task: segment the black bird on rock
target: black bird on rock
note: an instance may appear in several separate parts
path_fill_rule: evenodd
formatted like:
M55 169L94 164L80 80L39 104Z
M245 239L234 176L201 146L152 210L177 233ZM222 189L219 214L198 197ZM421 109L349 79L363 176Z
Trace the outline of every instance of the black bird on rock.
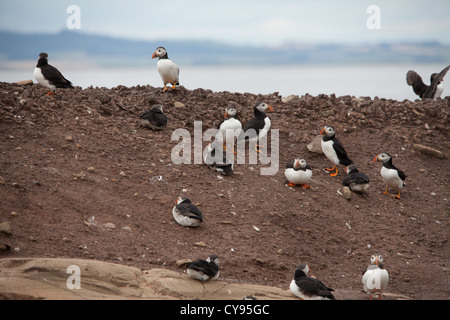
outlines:
M408 70L406 77L407 84L413 87L413 91L422 99L430 98L434 100L441 96L443 90L443 86L442 82L447 72L450 68L450 64L439 73L433 73L430 78L430 85L425 85L420 75L416 72L412 70Z
M50 92L47 93L47 96L51 94L54 98L55 90L58 88L73 88L71 81L67 80L61 73L58 69L53 66L48 64L48 54L43 52L39 54L39 58L36 66L34 72L34 76L38 83L50 89Z

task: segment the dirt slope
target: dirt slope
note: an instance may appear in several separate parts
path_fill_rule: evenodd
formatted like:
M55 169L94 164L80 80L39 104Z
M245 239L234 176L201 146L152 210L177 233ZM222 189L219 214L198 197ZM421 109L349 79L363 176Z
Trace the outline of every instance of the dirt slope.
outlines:
M383 99L304 95L285 103L277 93L262 96L245 93L214 92L202 89L188 90L182 87L173 92L162 93L162 89L148 86L59 90L54 99L45 95L46 89L38 85L28 86L0 83L0 222L11 222L11 234L0 233L0 243L8 245L0 253L0 257L50 257L94 259L125 264L145 270L155 267L180 271L176 260L205 258L211 253L218 255L221 262L221 281L243 282L288 288L297 264L308 263L314 275L333 288L361 291L361 275L373 253L383 254L390 277L387 292L410 296L416 299L449 299L449 246L448 241L449 215L448 160L417 152L412 145L421 144L447 153L449 149L448 119L450 100L402 102ZM260 163L236 165L233 176L223 177L203 164L175 165L171 159L172 148L180 142L171 140L172 131L183 127L193 134L194 121L202 121L203 131L215 127L222 117L226 106L232 103L240 110L239 118L244 123L252 117L252 107L259 101L265 101L273 107L272 128L279 130L280 170L273 176L262 176ZM360 169L371 177L370 192L365 198L354 194L348 201L338 192L344 171L342 166L338 177L330 177L322 170L330 164L323 154L311 153L306 147L325 124L334 126L338 137ZM380 193L386 188L380 176L380 164L372 161L379 152L394 154L394 164L406 172L407 178L401 201ZM204 224L196 229L182 228L172 218L172 208L179 193L184 192L204 212ZM309 190L287 187L284 175L284 164L297 156L305 158L312 166L314 183ZM160 133L139 126L139 115L155 103L162 103L168 118L168 127Z

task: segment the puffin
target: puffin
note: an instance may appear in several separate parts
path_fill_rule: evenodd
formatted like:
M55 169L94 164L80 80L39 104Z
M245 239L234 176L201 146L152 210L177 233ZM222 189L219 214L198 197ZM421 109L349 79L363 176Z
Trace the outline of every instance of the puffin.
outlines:
M362 193L362 194L368 191L369 187L370 180L369 178L365 173L359 172L358 168L353 164L352 164L346 167L346 174L343 178L342 181L342 185L345 186L349 187L350 190L357 193Z
M205 260L199 259L195 261L187 267L187 273L190 278L201 281L202 282L210 280L216 280L219 276L220 272L219 267L219 259L216 255L212 254Z
M190 199L184 196L179 196L176 201L176 205L173 208L172 214L176 222L181 225L187 227L198 227L203 221L203 216L201 210L195 205L190 201Z
M154 104L151 109L144 112L140 117L140 124L149 128L156 131L162 130L167 124L167 116L164 114L162 105L160 104Z
M258 142L262 138L267 135L271 127L271 123L270 119L266 114L266 112L273 112L273 108L265 102L258 102L254 107L254 117L246 123L237 139L239 141L245 140L252 141L256 142L255 146L255 150L260 153Z
M61 73L58 69L53 66L48 64L48 54L44 52L39 54L39 58L36 66L34 70L34 76L38 83L51 90L46 94L47 96L51 94L53 98L57 88L73 88L71 81L67 80Z
M348 166L354 162L348 157L347 153L342 144L335 136L335 129L330 126L325 126L320 132L323 136L321 143L321 147L323 152L330 161L334 164L333 168L326 168L325 170L332 172L329 176L338 176L338 165L341 164L345 166Z
M308 184L310 182L312 175L312 170L310 165L303 159L297 158L291 161L286 164L285 175L286 178L289 182L289 186L293 187L297 185L306 188L311 188Z
M319 280L315 278L308 276L310 269L308 265L304 264L297 265L294 275L294 279L290 282L290 289L293 294L299 298L303 300L336 300L332 293L333 289L326 286Z
M389 279L389 274L387 270L383 266L384 261L382 255L372 255L371 257L370 264L367 268L363 273L362 277L363 291L369 295L369 299L372 300L374 296L377 296L379 301L381 299L381 295L385 290L387 286Z
M413 87L414 93L418 95L422 99L430 98L434 100L440 97L443 91L443 86L442 82L447 72L450 68L450 64L439 73L433 73L430 77L430 85L425 85L421 77L416 71L410 70L407 72L406 79L408 85Z
M178 65L168 58L167 52L164 47L158 47L154 52L151 59L158 58L157 69L160 75L163 82L164 88L163 92L168 90L167 83L172 84L172 89L176 89L176 85L179 85L179 75L180 71Z
M389 188L395 188L398 190L398 194L395 196L397 199L401 199L400 193L402 189L405 184L406 175L404 172L393 165L392 158L388 153L380 153L372 160L375 162L382 162L381 175L387 186L386 190L382 194L388 194Z
M234 147L234 142L241 132L242 128L242 124L237 118L237 112L236 108L232 107L228 107L225 112L224 119L218 124L217 128L220 132L222 136L223 145L225 150L230 142Z
M207 166L223 175L227 176L232 175L234 167L234 159L229 158L227 152L218 142L213 142L208 145L206 149L206 153L204 157L204 161ZM222 154L222 156L219 155Z

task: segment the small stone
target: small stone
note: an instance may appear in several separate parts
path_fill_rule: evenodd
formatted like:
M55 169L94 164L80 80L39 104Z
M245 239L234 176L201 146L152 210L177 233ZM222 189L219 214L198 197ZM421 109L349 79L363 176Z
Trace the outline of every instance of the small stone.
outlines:
M66 141L71 142L73 141L73 137L71 136L66 136L65 139Z
M119 175L122 176L126 176L125 172L124 171L120 171Z
M112 223L106 223L103 225L106 229L111 230L117 229L116 228L116 226Z
M17 212L13 211L10 213L12 216L16 216L19 214Z
M131 234L132 230L129 226L125 226L121 228L123 229L121 230L128 232L130 232Z
M174 107L179 108L185 107L185 104L182 103L177 101L177 102L174 103Z
M4 233L8 235L11 235L11 226L10 222L4 222L0 223L0 233Z
M351 197L351 193L352 193L349 187L345 186L343 187L342 188L342 193L345 199L350 199Z
M195 246L206 247L206 243L202 241L194 243Z
M93 171L94 173L95 169L94 167L89 167L88 166L87 171L92 173Z

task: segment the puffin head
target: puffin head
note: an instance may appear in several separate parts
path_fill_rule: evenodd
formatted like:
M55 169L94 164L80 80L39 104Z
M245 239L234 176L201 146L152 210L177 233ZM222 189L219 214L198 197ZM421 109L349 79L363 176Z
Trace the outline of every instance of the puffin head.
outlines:
M44 52L42 52L39 54L39 58L46 58L44 59L48 60L48 54Z
M347 166L345 170L347 174L348 174L353 171L356 172L358 172L358 170L356 166L357 165L352 164L348 166Z
M152 106L152 109L159 110L161 112L163 112L163 106L160 104L156 104Z
M305 166L307 165L306 160L298 158L296 158L294 162L294 163L293 167L298 170L298 169L303 168L307 167Z
M237 110L233 107L228 107L225 112L225 119L229 117L235 117L237 114Z
M156 58L159 57L157 58L167 57L167 52L165 48L163 47L158 47L155 51L152 56L152 59Z
M381 267L384 261L383 257L381 256L383 255L372 255L370 261L371 265L376 265L380 267Z
M382 154L378 154L373 160L375 162L380 162L384 163L389 161L391 158L391 156L387 153L380 153Z
M261 112L263 113L268 112L273 112L273 108L271 106L264 102L262 102L258 103L255 107L255 109L256 109Z
M326 135L327 137L331 137L335 135L335 131L333 127L329 126L325 126L320 132L321 135Z
M188 203L191 202L190 199L184 196L179 196L176 201L176 203L177 205L184 202Z
M219 260L218 256L217 256L213 254L211 254L207 259L206 261L210 263L213 262L218 266L219 264Z

